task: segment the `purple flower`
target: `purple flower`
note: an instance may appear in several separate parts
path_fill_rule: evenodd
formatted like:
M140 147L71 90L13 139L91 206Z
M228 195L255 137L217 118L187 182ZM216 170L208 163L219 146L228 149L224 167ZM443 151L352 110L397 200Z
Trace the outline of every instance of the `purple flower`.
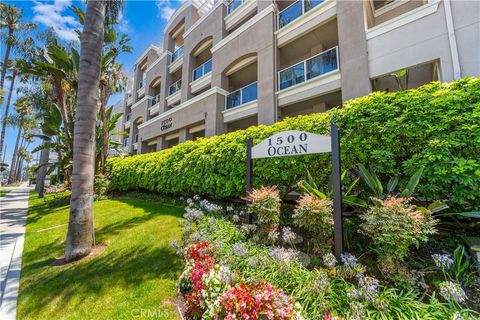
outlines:
M441 283L440 282L439 288L440 286L440 293L446 300L453 301L459 303L465 302L467 299L466 293L464 291L458 283L450 281L445 281Z
M432 254L432 257L437 267L443 270L448 270L452 267L454 262L450 255L446 254Z

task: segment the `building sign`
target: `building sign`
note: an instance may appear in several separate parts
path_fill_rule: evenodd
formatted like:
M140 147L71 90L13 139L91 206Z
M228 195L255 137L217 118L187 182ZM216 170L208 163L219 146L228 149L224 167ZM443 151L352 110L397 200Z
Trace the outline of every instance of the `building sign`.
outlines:
M161 124L160 131L164 131L169 129L171 128L173 124L173 120L172 117L166 119L161 121Z
M297 130L293 130L291 131L285 131L275 134L252 147L252 159L262 158L277 157L300 155L313 154L327 152L331 152L331 137Z
M299 130L285 131L273 135L253 147L253 138L247 138L246 159L246 189L247 193L253 188L253 159L291 156L321 153L331 153L332 163L333 208L335 255L338 260L343 252L343 219L342 196L340 147L340 130L337 125L331 122L331 136L324 136ZM253 218L251 214L248 214L249 224L253 223Z

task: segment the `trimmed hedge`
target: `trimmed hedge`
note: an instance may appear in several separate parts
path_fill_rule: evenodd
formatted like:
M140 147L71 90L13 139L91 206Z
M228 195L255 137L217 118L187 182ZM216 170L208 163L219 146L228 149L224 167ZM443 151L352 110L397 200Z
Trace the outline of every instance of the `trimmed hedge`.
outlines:
M480 78L465 78L448 84L433 82L417 89L390 93L378 92L346 102L343 108L336 108L324 113L289 118L270 126L256 126L223 135L189 141L162 151L123 158L110 158L111 189L116 190L145 190L163 193L187 195L195 193L217 197L236 197L245 195L245 150L247 137L253 137L255 144L275 133L286 130L302 130L322 134L329 134L330 122L335 121L341 129L342 166L349 170L359 163L375 169L383 180L394 174L400 174L403 182L422 165L426 169L417 190L418 195L426 199L447 199L451 205L463 210L480 209ZM329 154L313 155L255 160L254 166L255 178L254 185L293 185L299 180L305 178L306 168L319 180L326 182L331 171Z

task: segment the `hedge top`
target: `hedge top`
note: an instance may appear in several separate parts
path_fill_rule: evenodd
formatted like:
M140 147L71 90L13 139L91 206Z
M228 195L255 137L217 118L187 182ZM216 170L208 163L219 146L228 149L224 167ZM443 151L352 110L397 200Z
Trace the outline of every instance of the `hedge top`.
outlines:
M166 150L123 158L114 158L109 160L112 188L116 190L147 190L156 192L178 194L200 194L218 197L234 197L243 196L245 192L245 151L247 137L252 137L255 144L275 133L286 130L301 130L321 134L329 134L330 122L336 122L341 129L342 164L345 169L351 169L359 163L375 169L384 180L397 173L403 180L422 166L426 169L417 190L419 196L429 200L434 199L448 200L450 204L464 210L479 209L480 203L480 78L465 78L448 84L434 82L416 89L391 93L378 92L346 102L342 108L335 108L323 113L289 118L269 126L260 125L218 136L188 141ZM328 154L301 156L255 160L255 186L272 184L290 186L304 178L307 168L318 181L326 182L331 171Z

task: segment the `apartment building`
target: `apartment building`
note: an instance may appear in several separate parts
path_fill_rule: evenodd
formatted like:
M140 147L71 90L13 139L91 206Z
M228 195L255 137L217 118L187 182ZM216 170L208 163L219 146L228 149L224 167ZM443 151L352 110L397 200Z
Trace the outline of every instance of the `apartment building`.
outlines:
M187 140L216 135L260 124L269 125L286 117L325 111L355 97L366 95L375 90L396 90L416 87L433 80L450 81L465 76L476 76L480 74L480 1L430 0L302 0L294 1L256 0L234 0L230 2L210 0L190 0L183 3L165 26L163 47L150 45L136 61L133 80L125 98L124 130L131 132L125 143L131 153L144 153L165 149Z

